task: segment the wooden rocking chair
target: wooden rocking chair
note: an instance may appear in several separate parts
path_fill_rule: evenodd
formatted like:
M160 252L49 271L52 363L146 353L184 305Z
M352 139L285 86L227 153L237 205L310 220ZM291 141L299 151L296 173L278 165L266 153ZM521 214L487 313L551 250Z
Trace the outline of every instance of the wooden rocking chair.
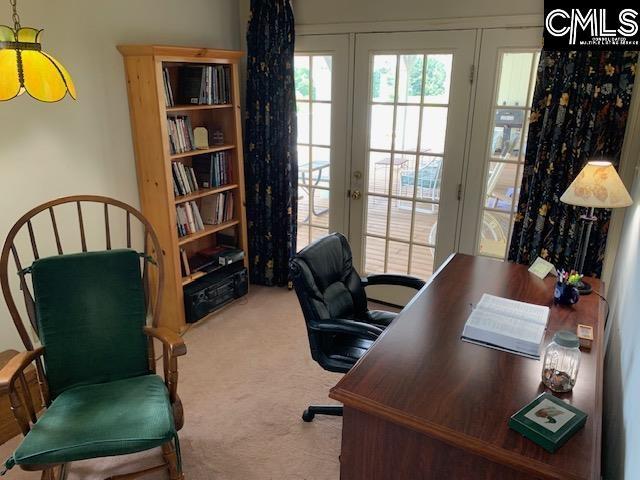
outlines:
M183 425L182 405L177 393L178 372L177 357L186 354L186 347L179 335L164 327L158 327L164 277L162 251L153 228L140 212L126 204L110 198L97 196L71 196L48 202L29 211L10 230L0 257L0 282L6 303L26 350L13 358L0 372L0 391L8 392L14 415L25 437L5 466L10 468L16 465L27 471L42 471L42 480L58 480L65 477L65 465L73 461L132 453L161 447L164 463L129 474L112 476L111 480L133 479L155 471L168 470L171 480L183 480L177 432ZM88 251L87 244L97 236L87 235L87 206L83 220L83 206L89 204L104 217L104 250ZM64 227L69 225L69 214L76 218L79 235L75 253L61 241L67 231L55 217L62 210L66 210ZM41 395L42 414L27 388L24 372L30 364L35 364ZM164 381L155 372L154 338L163 344ZM19 288L22 292L30 327L26 327L12 293ZM46 227L49 253L36 234L38 226ZM18 271L18 283L10 279L8 269L11 255ZM119 231L122 242L112 242L112 233ZM39 346L35 346L27 328L31 328ZM18 253L28 252L28 264ZM134 240L141 244L141 250L133 249ZM119 217L120 230L114 220Z

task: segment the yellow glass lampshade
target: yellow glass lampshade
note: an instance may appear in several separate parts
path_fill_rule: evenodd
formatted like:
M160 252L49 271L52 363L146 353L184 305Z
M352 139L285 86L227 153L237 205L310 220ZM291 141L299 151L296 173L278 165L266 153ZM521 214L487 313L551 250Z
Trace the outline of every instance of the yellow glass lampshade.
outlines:
M617 208L626 207L632 204L633 202L617 172L611 163L607 161L590 161L583 169L563 194L560 200L565 203L578 206L598 208Z
M76 91L72 80L66 69L55 59L41 50L40 38L42 30L26 27L22 27L16 30L0 24L0 101L10 100L26 92L35 99L46 102L56 102L62 99L67 93L76 100Z

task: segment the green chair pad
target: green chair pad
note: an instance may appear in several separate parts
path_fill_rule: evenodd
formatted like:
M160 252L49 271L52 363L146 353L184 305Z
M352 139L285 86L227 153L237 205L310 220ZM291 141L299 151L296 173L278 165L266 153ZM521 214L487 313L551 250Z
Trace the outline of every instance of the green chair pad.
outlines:
M128 454L157 447L168 441L173 440L176 434L168 392L161 378L156 375L147 375L106 383L72 388L59 395L29 432L13 455L14 462L19 465L36 465L57 464L98 457Z

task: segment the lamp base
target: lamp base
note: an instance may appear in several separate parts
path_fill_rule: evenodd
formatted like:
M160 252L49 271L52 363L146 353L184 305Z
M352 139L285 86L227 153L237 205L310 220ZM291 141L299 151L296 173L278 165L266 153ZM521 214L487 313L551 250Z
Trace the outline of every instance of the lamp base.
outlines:
M574 285L575 287L578 291L580 295L588 295L588 294L592 293L592 286L588 283L584 281L580 280L577 284Z

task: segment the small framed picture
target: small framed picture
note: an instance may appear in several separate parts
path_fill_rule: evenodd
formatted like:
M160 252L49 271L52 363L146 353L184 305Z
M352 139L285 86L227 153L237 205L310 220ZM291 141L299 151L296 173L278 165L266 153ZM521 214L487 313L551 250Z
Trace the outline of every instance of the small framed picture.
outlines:
M587 414L550 394L545 392L514 414L509 421L509 427L541 446L549 452L554 452L561 446L568 441L570 437L586 423Z

